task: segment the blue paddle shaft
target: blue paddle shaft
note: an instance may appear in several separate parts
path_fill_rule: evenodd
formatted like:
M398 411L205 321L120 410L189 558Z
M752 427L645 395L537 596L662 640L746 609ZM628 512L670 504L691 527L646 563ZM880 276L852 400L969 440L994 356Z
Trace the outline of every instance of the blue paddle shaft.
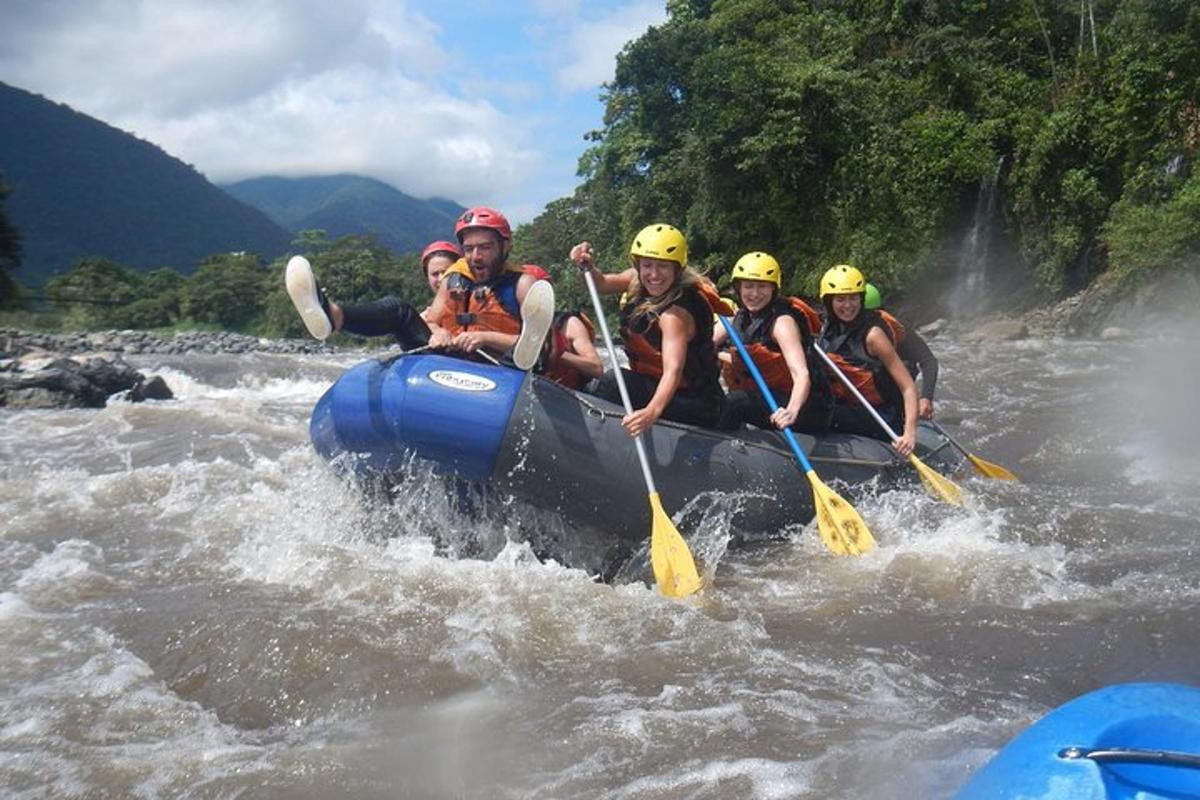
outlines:
M772 415L780 408L736 330L728 318L724 316L718 316L729 337L736 347L747 369L755 381ZM799 445L798 441L790 428L783 428L782 433L805 472L811 472L813 469Z

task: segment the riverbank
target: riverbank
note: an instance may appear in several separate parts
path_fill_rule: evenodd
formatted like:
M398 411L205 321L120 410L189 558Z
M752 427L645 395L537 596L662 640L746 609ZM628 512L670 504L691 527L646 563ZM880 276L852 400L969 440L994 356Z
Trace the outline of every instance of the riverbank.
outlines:
M1137 281L1123 280L1110 273L1100 276L1083 290L1055 302L991 312L968 318L939 319L916 328L928 338L947 337L968 342L1013 340L1030 338L1053 339L1098 339L1109 340L1161 335L1194 328L1200 303L1200 271L1180 267L1142 276ZM912 309L913 316L919 317L920 309Z
M921 332L971 340L1000 340L1032 337L1051 338L1121 338L1167 321L1194 318L1200 301L1200 271L1176 268L1149 276L1134 285L1106 273L1083 290L1057 302L1018 312L989 314L970 319L940 320L920 327ZM0 361L38 353L68 355L95 354L120 354L245 353L260 352L295 354L322 352L332 345L309 339L274 339L229 332L188 331L169 334L140 330L46 333L0 328Z
M87 332L49 333L26 332L13 329L0 329L0 359L13 359L39 353L70 355L102 353L129 354L240 353L263 352L294 354L321 352L327 346L311 339L270 339L229 332L211 332L189 331L166 335L153 332L132 330Z
M148 354L174 355L192 353L235 355L263 352L296 355L320 351L326 345L309 339L269 339L228 332L182 332L167 336L147 331L118 331L51 333L24 332L12 329L0 329L0 407L12 409L103 408L110 397L121 395L130 401L171 399L173 392L160 376L142 374L124 361L124 356Z

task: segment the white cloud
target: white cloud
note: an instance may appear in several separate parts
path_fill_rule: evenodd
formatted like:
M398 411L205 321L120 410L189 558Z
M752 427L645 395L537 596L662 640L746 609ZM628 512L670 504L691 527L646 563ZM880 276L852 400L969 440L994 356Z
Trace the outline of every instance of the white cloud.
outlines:
M484 98L458 97L438 88L432 77L446 67L436 25L397 0L343 0L335 5L321 0L204 0L145 3L122 0L95 3L65 0L8 12L0 36L0 79L66 104L155 143L220 182L267 174L301 175L355 172L385 180L412 194L482 201L516 188L531 169L530 131L517 120L507 118Z
M314 74L346 60L386 67L389 44L366 24L368 8L365 2L345 2L335 14L326 3L308 2L295 8L285 0L141 3L111 0L102 3L64 2L49 4L56 14L8 15L0 55L0 69L18 85L29 85L108 119L147 108L166 118L202 108L244 101L291 77Z
M154 0L0 0L0 80L41 94L157 144L219 182L268 174L293 176L353 172L384 180L415 196L443 196L467 204L494 203L517 221L533 217L545 202L570 191L584 122L595 109L594 91L613 74L613 58L625 42L666 17L663 0L606 0L604 4L569 0L524 0L507 7L484 7L480 25L464 30L458 10L446 13L447 31L415 7L424 0Z
M371 175L417 196L473 198L519 184L534 157L523 144L529 134L486 103L431 95L421 85L398 76L383 77L361 66L326 71L304 81L294 81L241 105L214 109L162 124L150 118L136 124L157 127L151 138L201 166L212 180L225 181L265 174L304 175L346 172Z
M666 21L665 4L660 0L639 0L596 19L579 21L567 31L557 52L561 65L555 70L555 81L562 88L569 91L593 89L612 79L615 71L615 58L626 43L640 36L648 27Z

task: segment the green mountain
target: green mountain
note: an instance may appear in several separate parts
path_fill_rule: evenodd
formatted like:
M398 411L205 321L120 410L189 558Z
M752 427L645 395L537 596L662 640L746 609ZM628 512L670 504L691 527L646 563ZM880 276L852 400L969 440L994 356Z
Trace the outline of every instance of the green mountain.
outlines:
M276 222L292 232L308 229L324 229L330 238L356 234L373 234L381 244L398 253L420 249L434 239L452 239L454 221L465 208L445 199L420 200L403 193L380 181L366 177L342 174L338 175L296 178L270 176L250 179L223 186L232 196L263 211Z
M40 286L52 275L70 270L77 258L98 255L143 271L166 266L188 274L205 255L243 250L271 258L287 252L292 236L260 211L236 200L206 180L198 171L148 142L43 97L0 82L0 171L11 191L5 202L6 215L23 237L23 260L13 277L27 285Z

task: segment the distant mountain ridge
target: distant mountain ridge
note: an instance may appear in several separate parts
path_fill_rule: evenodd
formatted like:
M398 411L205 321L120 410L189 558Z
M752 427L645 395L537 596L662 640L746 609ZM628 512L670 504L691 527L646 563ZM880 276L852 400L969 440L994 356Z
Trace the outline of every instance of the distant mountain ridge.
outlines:
M152 144L63 105L0 82L0 171L12 191L5 202L6 213L23 238L23 260L12 276L26 285L38 287L54 274L68 271L80 257L101 256L142 271L167 266L188 274L204 256L231 251L251 251L269 259L286 253L293 236L257 209L240 202L206 180L198 171Z
M448 200L437 198L425 200L414 198L379 180L351 174L290 178L271 176L248 179L221 187L234 197L261 210L277 223L294 233L306 229L324 229L331 239L347 235L373 234L381 244L398 253L422 249L431 240L453 238L454 222L465 208Z

